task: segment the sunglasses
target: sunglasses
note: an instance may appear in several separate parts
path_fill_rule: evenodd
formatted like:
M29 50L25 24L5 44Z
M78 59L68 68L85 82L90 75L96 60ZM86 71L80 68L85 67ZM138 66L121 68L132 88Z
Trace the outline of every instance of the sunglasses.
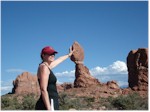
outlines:
M55 56L55 53L51 54L47 54L45 55L51 56Z

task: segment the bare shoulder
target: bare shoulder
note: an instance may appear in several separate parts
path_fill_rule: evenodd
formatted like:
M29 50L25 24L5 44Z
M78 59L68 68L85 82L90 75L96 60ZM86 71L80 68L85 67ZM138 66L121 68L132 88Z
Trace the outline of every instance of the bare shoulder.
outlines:
M44 64L40 64L39 69L42 70L47 70L49 68Z
M50 72L47 66L43 64L41 64L38 69L38 76L39 78L45 75L49 75L50 73Z

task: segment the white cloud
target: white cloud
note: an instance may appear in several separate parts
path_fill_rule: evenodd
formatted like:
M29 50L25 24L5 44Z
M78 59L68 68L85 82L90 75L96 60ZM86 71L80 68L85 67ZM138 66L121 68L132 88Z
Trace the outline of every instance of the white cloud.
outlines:
M26 71L27 70L19 69L7 69L6 72L11 73L21 73Z
M74 77L75 71L76 70L71 70L73 71L65 71L61 73L56 73L54 74L58 77L65 77L63 76L68 77Z
M0 86L1 95L3 95L7 93L12 92L13 85L12 84L12 80L7 80L9 81L1 81L1 88Z
M57 80L57 84L62 84L64 83L59 80Z
M103 67L103 68L98 66L96 67L91 69L90 72L93 76L100 74L106 74L107 70L107 68Z
M10 91L12 88L12 86L3 86L5 87L1 87L1 91Z
M113 75L113 73L116 74L116 73L123 74L127 74L127 66L125 62L119 61L114 62L112 65L111 64L108 68L108 72L109 70L111 74L112 73Z
M6 72L10 74L16 75L17 74L23 74L21 73L26 72L30 70L19 69L11 68L13 69L7 69ZM30 73L34 75L35 74L37 74L37 72L32 72L30 71Z
M104 74L127 74L127 67L125 62L119 61L114 62L111 66L110 64L108 67L101 67L97 66L97 67L91 69L90 72L93 76Z

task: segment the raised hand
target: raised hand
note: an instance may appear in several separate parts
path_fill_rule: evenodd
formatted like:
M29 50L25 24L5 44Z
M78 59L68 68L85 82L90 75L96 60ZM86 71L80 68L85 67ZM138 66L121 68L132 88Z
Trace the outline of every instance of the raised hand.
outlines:
M69 55L68 53L69 57L73 54L74 50L75 51L72 46L69 48Z

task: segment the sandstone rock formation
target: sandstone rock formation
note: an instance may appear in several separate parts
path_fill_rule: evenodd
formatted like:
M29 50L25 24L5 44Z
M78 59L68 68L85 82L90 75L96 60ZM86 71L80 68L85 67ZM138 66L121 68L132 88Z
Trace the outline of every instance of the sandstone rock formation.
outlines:
M62 86L64 91L68 89L74 88L74 87L73 83L66 83L66 82L60 85Z
M12 94L33 94L31 93L39 95L41 94L39 84L37 79L37 75L32 75L32 74L28 72L24 72L16 78L13 82L13 86L14 86L12 90ZM64 91L64 87L62 85L56 84L58 92Z
M57 84L56 83L57 91L60 92L64 91L64 89L63 85Z
M57 84L57 88L58 92L62 92L66 91L67 93L69 92L76 91L76 95L79 96L89 96L98 98L101 97L107 97L111 96L115 97L119 95L125 95L134 92L138 92L140 95L145 96L147 95L148 87L148 49L144 48L141 48L137 50L133 50L129 52L127 59L128 75L128 77L129 87L124 89L119 88L117 82L113 81L109 81L106 83L101 83L91 75L88 68L83 64L84 56L84 52L82 47L76 42L73 45L73 49L75 49L75 51L72 56L71 59L76 64L75 67L75 77L74 84L70 83L65 83L61 85ZM12 91L12 93L19 94L29 94L31 93L40 95L40 91L39 86L36 75L32 75L28 72L24 72L16 78L13 82L14 87Z
M40 94L40 90L39 85L37 80L37 76L36 75L32 75L28 72L24 72L16 78L17 79L13 81L14 88L12 89L12 93L19 94L32 94L30 93L36 94Z
M148 89L148 49L146 48L139 48L138 50L134 50L130 51L127 57L127 61L128 73L128 79L129 87L133 89L134 90L140 90L147 91Z
M81 61L81 63L84 59L84 50L83 49L78 42L74 42L73 46L72 44L72 49L74 49L75 50L71 57L71 59L73 62L77 61Z
M112 89L120 89L119 84L118 86L117 82L112 80L113 81L108 81L107 84L108 87Z
M100 84L101 83L97 80L99 79L96 79L93 77L91 75L88 68L82 63L84 59L84 51L83 49L78 42L74 42L73 47L74 51L75 50L72 56L71 55L71 59L74 63L75 61L76 66L75 64L75 76L74 87L88 87L92 85Z

